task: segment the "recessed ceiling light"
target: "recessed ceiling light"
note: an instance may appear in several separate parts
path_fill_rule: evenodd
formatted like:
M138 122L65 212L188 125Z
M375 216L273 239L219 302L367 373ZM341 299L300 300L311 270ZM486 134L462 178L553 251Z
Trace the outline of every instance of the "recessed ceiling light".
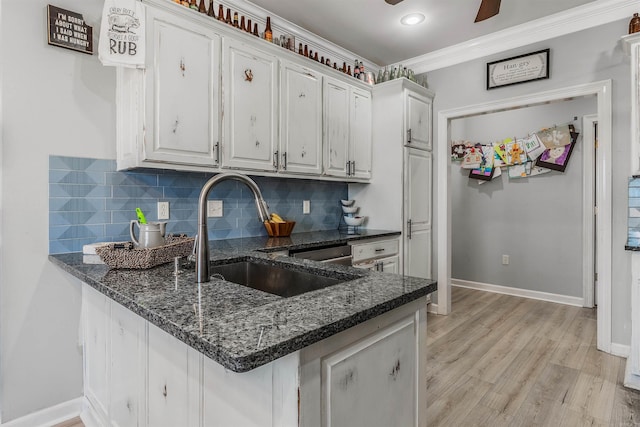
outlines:
M401 18L401 23L409 26L416 25L424 21L425 17L423 14L419 13L413 13L405 16Z

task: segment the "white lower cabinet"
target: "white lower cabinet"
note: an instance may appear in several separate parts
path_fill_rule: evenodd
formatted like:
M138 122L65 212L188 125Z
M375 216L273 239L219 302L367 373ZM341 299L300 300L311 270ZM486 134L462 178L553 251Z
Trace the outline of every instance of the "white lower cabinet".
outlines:
M400 274L399 244L399 239L396 237L387 238L362 240L352 243L353 267L383 272Z
M81 417L86 426L184 427L249 426L297 427L366 426L426 426L425 402L426 382L426 301L419 299L245 373L232 372L83 283L84 381L86 404Z

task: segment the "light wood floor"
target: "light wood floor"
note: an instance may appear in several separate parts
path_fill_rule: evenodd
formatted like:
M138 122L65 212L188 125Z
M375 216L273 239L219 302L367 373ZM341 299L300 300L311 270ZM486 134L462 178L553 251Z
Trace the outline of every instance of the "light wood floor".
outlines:
M427 315L428 426L640 426L640 393L622 387L626 359L602 353L596 349L596 326L595 309L588 309L454 287L452 291L452 312L449 316Z

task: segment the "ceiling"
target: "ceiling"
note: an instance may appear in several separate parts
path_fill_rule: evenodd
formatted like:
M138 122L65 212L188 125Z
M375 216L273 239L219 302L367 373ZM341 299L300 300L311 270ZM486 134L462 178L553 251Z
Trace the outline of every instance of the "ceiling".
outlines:
M405 0L393 7L382 0L251 0L250 2L271 12L354 53L359 57L379 65L393 64L472 39L588 3L595 0L502 0L499 14L482 22L474 23L481 0ZM412 12L420 12L426 16L425 21L413 27L404 26L400 22L401 17Z

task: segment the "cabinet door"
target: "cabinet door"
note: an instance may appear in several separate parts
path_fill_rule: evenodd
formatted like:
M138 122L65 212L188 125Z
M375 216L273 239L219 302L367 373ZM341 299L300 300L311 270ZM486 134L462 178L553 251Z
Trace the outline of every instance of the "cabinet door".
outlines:
M210 31L190 24L188 29L174 25L175 16L167 13L148 8L147 33L151 44L147 47L146 94L146 116L144 160L180 164L188 164L210 166L217 165L218 153L216 148L220 138L219 106L220 102L219 79L220 37Z
M368 179L371 178L372 151L372 111L371 94L365 91L357 90L354 89L351 93L350 100L350 159L352 163L352 176L356 178Z
M111 426L140 426L145 425L146 409L144 393L146 349L145 320L126 308L115 302L111 302L111 328L110 335L111 339L110 366L110 412Z
M384 259L379 261L380 269L379 271L390 273L399 274L400 270L399 269L399 256L396 256Z
M224 107L225 135L224 133L222 167L271 171L275 170L275 154L277 143L277 58L231 39L224 39L224 48L225 72L223 76L223 87L225 88Z
M322 82L319 73L285 61L282 65L281 78L281 140L279 169L286 172L299 173L320 174L322 170Z
M109 380L108 363L109 357L108 336L110 331L109 324L110 307L108 298L104 295L86 285L82 285L83 311L84 351L84 381L85 395L101 419L109 420Z
M324 112L324 118L325 174L333 176L344 177L348 176L347 164L348 159L349 129L349 86L346 84L333 79L325 78L323 86Z
M149 324L148 331L148 426L169 427L182 426L187 427L198 426L200 393L198 387L199 365L198 359L195 355L196 350L191 349L186 345L155 326Z
M432 199L432 157L431 152L419 150L412 148L405 148L405 175L404 228L403 232L404 240L404 275L426 278L431 277L431 240L432 226L431 221Z
M322 359L322 426L414 426L418 424L416 402L418 350L417 327L413 316L389 326L362 340ZM374 404L371 402L394 402L394 405Z
M432 108L432 101L428 98L416 94L405 89L406 113L406 130L405 141L406 145L419 149L426 150L431 150L431 130Z

